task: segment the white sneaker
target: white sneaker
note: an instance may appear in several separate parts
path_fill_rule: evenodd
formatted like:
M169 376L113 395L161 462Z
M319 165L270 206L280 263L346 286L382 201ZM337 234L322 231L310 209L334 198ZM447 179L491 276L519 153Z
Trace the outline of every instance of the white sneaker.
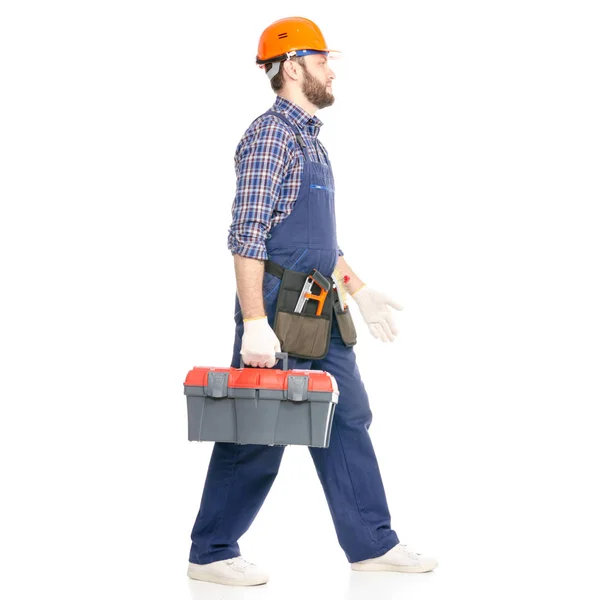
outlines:
M434 558L424 556L411 550L404 544L398 544L385 554L381 556L350 564L353 571L395 571L407 573L421 573L431 571L439 565Z
M214 562L202 565L193 563L189 563L187 574L191 579L226 585L239 586L250 586L264 584L269 580L268 575L262 571L255 565L238 556L234 558Z

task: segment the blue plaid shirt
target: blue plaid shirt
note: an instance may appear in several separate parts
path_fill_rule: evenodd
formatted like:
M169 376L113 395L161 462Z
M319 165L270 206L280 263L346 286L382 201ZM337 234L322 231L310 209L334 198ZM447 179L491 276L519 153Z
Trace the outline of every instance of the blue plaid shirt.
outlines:
M282 221L291 213L301 185L304 157L293 133L283 121L272 115L260 117L250 125L236 148L235 165L237 180L236 193L232 208L232 223L229 229L228 247L231 253L265 261L268 257L265 242L268 232L273 226ZM317 137L323 123L316 117L312 116L299 106L279 96L271 109L282 113L297 126L306 145L310 160L330 165L327 152ZM343 255L342 251L338 249L338 254Z

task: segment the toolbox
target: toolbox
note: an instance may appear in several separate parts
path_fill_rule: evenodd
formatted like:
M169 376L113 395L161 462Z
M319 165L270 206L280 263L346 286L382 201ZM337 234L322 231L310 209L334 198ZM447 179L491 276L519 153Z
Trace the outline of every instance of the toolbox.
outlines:
M268 445L301 445L325 448L329 446L332 422L339 393L336 379L328 372L316 370L287 370L287 353L277 353L275 357L283 359L283 369L274 369L249 367L237 368L196 367L188 372L184 385L184 392L187 398L188 426L188 441L208 441Z

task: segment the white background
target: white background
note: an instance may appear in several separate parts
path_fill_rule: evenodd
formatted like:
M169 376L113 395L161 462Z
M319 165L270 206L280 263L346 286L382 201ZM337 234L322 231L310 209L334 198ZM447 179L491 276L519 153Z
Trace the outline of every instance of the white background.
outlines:
M0 81L1 419L2 485L0 585L6 598L367 598L599 598L598 404L600 319L598 207L600 146L599 27L596 2L472 1L370 2L359 8L347 2L212 3L119 0L35 2L7 0L0 10ZM360 340L356 351L375 417L371 429L396 530L402 541L438 558L440 568L427 575L351 573L340 547L307 449L287 448L279 475L256 521L240 542L243 555L271 573L269 585L245 590L187 581L189 534L198 510L212 443L188 443L183 379L192 365L228 366L231 359L235 281L226 239L234 190L233 152L248 124L275 101L266 77L253 63L260 32L274 20L297 13L317 21L331 47L345 53L334 65L336 104L318 113L336 177L339 242L349 263L366 282L396 298L405 308L395 316L401 332L393 345L374 340L354 310Z

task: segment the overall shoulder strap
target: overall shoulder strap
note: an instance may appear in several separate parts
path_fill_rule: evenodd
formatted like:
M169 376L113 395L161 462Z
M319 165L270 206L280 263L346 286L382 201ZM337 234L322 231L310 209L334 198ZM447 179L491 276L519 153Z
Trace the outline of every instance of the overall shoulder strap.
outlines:
M297 126L292 123L286 116L279 112L270 110L266 112L265 111L264 115L272 115L280 119L286 123L290 127L294 133L296 140L300 147L306 160L309 160L307 152L306 145Z

